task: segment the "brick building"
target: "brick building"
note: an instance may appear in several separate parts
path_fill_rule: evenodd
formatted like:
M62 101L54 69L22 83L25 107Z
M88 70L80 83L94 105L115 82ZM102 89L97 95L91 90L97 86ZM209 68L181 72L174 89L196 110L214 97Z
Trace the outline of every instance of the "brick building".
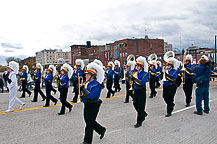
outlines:
M120 40L113 42L115 43L110 43L105 45L97 46L85 45L73 45L69 47L71 47L71 51L72 65L74 65L76 59L88 59L90 63L91 62L95 59L100 59L105 66L110 61L119 60L122 64L127 61L126 60L128 55L132 54L136 56L143 56L148 57L150 54L155 53L160 57L163 56L164 52L164 40L160 39L122 39L124 40Z

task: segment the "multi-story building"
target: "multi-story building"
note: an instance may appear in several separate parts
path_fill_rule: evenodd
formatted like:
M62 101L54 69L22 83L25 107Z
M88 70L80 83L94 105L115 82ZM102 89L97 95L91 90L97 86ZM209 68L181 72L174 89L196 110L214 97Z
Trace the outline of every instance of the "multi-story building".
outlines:
M164 42L164 53L166 53L168 51L172 51L172 44L167 43L169 42Z
M146 56L146 57L153 53L156 53L159 57L163 56L164 52L164 40L160 39L145 39L141 38L143 39L127 39L119 40L109 44L97 46L85 45L74 45L70 46L71 48L72 65L74 65L76 59L88 59L89 61L90 62L94 60L94 59L98 59L102 61L105 66L110 61L118 60L123 64L125 63L128 55L132 54L136 56Z
M47 49L40 51L41 52L36 52L36 63L41 63L43 66L47 66L51 64L62 64L66 62L70 64L71 64L71 52L64 52L60 49L61 50L53 49L45 50Z

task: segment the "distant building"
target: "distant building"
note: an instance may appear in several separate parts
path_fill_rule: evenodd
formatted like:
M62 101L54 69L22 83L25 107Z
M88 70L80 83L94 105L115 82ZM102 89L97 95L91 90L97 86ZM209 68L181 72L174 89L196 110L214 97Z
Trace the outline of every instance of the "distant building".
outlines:
M40 63L44 66L47 66L51 64L62 64L66 62L70 64L71 64L71 52L63 52L61 48L60 50L54 49L50 49L46 50L46 49L39 52L36 52L36 63Z
M164 42L164 53L166 53L168 51L172 51L172 44L167 43L169 42Z
M23 66L23 65L27 65L31 71L31 69L34 64L35 67L36 63L36 57L29 57L27 58L26 58L22 60L19 61L20 71L21 69Z
M74 65L76 59L88 59L89 61L90 62L94 60L94 59L98 59L102 61L105 66L109 61L113 61L117 59L123 64L126 63L127 56L131 54L135 55L136 56L146 56L146 57L153 53L155 53L160 57L162 57L164 53L164 40L160 39L153 39L143 38L139 39L135 38L133 39L126 39L115 41L114 43L110 43L105 45L102 45L92 46L90 42L87 43L87 45L73 45L69 47L71 47L71 51L72 65Z

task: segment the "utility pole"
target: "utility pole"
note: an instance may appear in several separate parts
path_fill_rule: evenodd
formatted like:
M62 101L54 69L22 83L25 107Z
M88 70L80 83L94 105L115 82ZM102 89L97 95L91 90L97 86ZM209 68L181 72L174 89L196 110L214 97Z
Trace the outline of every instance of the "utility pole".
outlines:
M216 64L216 39L217 35L215 35L215 55L214 53L215 59L214 57L215 61L215 66Z

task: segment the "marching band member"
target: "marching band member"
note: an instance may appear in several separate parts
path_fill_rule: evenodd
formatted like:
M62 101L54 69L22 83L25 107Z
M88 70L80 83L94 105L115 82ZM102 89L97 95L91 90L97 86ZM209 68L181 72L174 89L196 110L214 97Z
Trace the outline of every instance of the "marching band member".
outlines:
M145 118L147 115L146 110L145 112L146 98L146 82L148 81L149 77L148 68L148 64L145 58L141 56L136 59L136 68L138 71L133 73L132 79L134 82L134 92L133 103L134 107L137 112L137 123L133 126L136 128L140 127L145 119Z
M186 57L184 66L185 70L183 73L184 82L183 87L184 92L186 97L186 107L190 106L191 101L192 97L193 81L194 74L193 72L194 66L195 65L191 64L192 60L193 60L192 55L188 54Z
M161 61L157 61L157 71L156 69L157 73L156 71L157 76L156 77L156 88L159 88L160 86L160 82L159 82L162 78L162 72Z
M36 68L34 76L35 87L34 92L34 97L32 101L33 102L37 102L38 96L38 92L40 94L43 100L42 100L43 102L46 98L44 94L41 90L40 88L41 78L41 73L43 70L43 68L41 64L39 62L36 66Z
M126 96L124 104L125 103L129 103L129 97L130 95L133 99L133 88L134 84L133 86L133 80L132 82L131 75L134 74L132 73L137 71L134 71L135 65L135 61L128 61L127 63L127 67L125 75L126 79Z
M51 92L53 88L52 83L53 79L53 75L54 77L56 73L56 67L55 69L54 65L49 65L49 67L47 71L47 75L45 77L46 95L46 102L44 106L45 107L49 107L50 105L50 101L51 99L54 103L54 105L56 105L58 100L51 95Z
M59 111L58 115L64 115L65 113L65 108L66 106L69 110L70 113L71 111L73 106L68 102L67 101L67 96L69 84L69 79L71 78L73 71L71 66L66 63L61 67L61 74L58 81L59 81L59 85L58 89L60 93L60 101L62 104L60 112Z
M166 113L165 117L170 117L174 108L175 104L174 103L174 97L177 89L176 80L178 76L177 71L177 60L173 57L171 57L166 60L167 64L164 71L163 86L163 96L164 100L167 105L167 115Z
M79 59L76 59L76 70L73 78L73 82L75 95L72 101L73 103L77 103L78 95L78 79L79 77L82 81L83 75L83 70L85 65L84 64L83 60Z
M27 84L28 70L29 70L27 65L24 65L22 69L22 75L20 76L21 78L22 84L22 88L23 92L21 97L19 98L25 98L25 93L27 92L29 95L30 98L31 93L27 88Z
M151 98L155 97L157 93L155 89L156 77L157 73L156 75L157 71L156 67L157 63L155 60L154 61L153 59L150 63L149 72L150 78L149 76L150 80L149 78L149 84L151 91L150 98Z
M195 114L202 115L204 111L204 113L208 114L210 110L209 105L209 85L210 81L211 67L209 64L209 60L207 56L203 55L200 59L199 61L199 65L196 66L194 71L195 73L195 79L194 77L196 84L197 82L196 89L196 111L194 111ZM204 99L204 110L202 107L202 102Z
M7 80L8 84L7 85L9 89L9 103L8 110L4 111L6 112L10 112L14 111L14 106L16 101L17 102L21 105L21 107L25 105L25 103L24 103L16 97L17 92L18 88L16 74L18 73L19 65L17 62L13 61L11 61L10 63L9 61L9 66L7 67L7 71L9 75L8 76L8 82Z
M178 60L177 61L177 72L178 76L176 80L177 89L181 84L182 82L182 75L183 77L182 73L182 69L183 65L182 67L182 62Z
M119 91L118 92L121 90L119 82L121 73L120 64L121 63L117 60L114 61L115 66L114 71L114 84L115 92Z
M114 70L114 66L113 62L109 62L107 68L106 76L107 74L106 79L107 79L106 83L106 87L108 91L107 92L107 97L105 98L110 98L112 93L113 97L115 93L116 92L112 90L113 81L114 73L113 68Z
M96 120L99 110L100 107L102 102L99 98L100 98L101 88L101 83L103 82L104 78L104 69L95 63L93 62L87 65L87 71L85 72L86 76L86 83L85 81L84 86L81 87L82 93L83 91L83 96L81 97L84 104L84 120L86 124L85 130L85 134L83 144L91 144L92 142L93 137L93 133L94 129L100 136L100 138L101 140L104 136L106 129L106 128L100 125Z

